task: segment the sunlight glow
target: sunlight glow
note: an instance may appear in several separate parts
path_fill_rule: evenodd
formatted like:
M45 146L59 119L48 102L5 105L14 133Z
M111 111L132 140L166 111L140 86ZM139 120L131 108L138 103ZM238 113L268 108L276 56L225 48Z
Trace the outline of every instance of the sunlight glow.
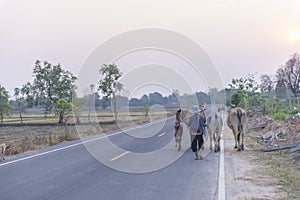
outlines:
M300 36L299 37L299 33L295 32L290 32L289 35L289 39L293 41L295 41L299 40Z

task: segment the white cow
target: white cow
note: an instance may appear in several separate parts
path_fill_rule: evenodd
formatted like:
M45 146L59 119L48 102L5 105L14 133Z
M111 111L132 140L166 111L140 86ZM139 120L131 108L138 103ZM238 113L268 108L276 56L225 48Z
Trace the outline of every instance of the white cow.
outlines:
M216 112L212 113L207 117L207 119L208 133L210 137L210 148L212 151L212 138L214 141L214 151L216 152L220 151L220 142L222 130L223 122L222 118L220 114Z

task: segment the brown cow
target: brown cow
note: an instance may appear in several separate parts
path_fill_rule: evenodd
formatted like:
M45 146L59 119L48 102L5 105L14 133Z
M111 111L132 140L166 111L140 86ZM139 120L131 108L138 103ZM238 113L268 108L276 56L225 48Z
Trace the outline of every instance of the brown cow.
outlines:
M181 141L183 132L182 121L185 120L188 114L188 111L179 109L176 113L176 117L175 128L174 126L175 130L175 135L174 133L175 141L175 149L176 147L179 152L181 149Z
M235 142L235 146L233 147L238 149L236 150L239 151L244 150L244 137L246 130L247 118L247 114L245 110L239 107L235 107L230 110L230 112L227 117L227 123L228 127L232 130L234 136Z

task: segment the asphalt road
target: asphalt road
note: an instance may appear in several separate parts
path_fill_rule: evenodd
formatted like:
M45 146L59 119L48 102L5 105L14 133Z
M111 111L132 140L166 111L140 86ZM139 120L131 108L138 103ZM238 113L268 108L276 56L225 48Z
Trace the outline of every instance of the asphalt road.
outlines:
M111 200L118 199L125 200L129 199L174 200L189 200L194 199L204 200L217 199L218 186L219 154L211 152L202 160L194 160L194 156L189 148L189 137L186 130L184 135L182 152L177 152L174 146L173 135L173 127L175 119L171 118L166 121L129 129L129 131L112 132L100 137L83 141L84 145L79 141L63 144L36 152L30 157L26 154L21 155L0 164L0 200L20 199L24 200L69 199L87 199Z

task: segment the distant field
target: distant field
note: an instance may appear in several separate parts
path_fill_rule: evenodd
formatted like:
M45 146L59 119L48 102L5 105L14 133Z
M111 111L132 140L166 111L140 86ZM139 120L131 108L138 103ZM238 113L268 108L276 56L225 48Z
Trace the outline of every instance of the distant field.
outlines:
M43 114L36 114L24 113L26 114L22 114L23 118L23 123L26 124L33 124L35 123L42 124L57 123L58 119L58 117L53 114L48 115L46 116ZM97 111L96 116L93 114L90 115L90 120L93 122L110 122L114 121L114 117L112 113L110 112L98 112ZM133 112L127 113L123 112L118 114L118 120L122 121L126 121L137 120L142 118L146 118L144 113L142 112ZM20 124L21 122L19 115L15 112L14 114L8 117L4 118L4 120L3 124ZM158 119L164 116L169 115L168 113L158 112L154 112L156 113L150 113L149 117L151 117L151 119ZM79 116L80 122L85 123L89 122L88 121L88 113L84 113ZM71 123L75 123L75 122L71 120L75 118L69 116L70 122Z

